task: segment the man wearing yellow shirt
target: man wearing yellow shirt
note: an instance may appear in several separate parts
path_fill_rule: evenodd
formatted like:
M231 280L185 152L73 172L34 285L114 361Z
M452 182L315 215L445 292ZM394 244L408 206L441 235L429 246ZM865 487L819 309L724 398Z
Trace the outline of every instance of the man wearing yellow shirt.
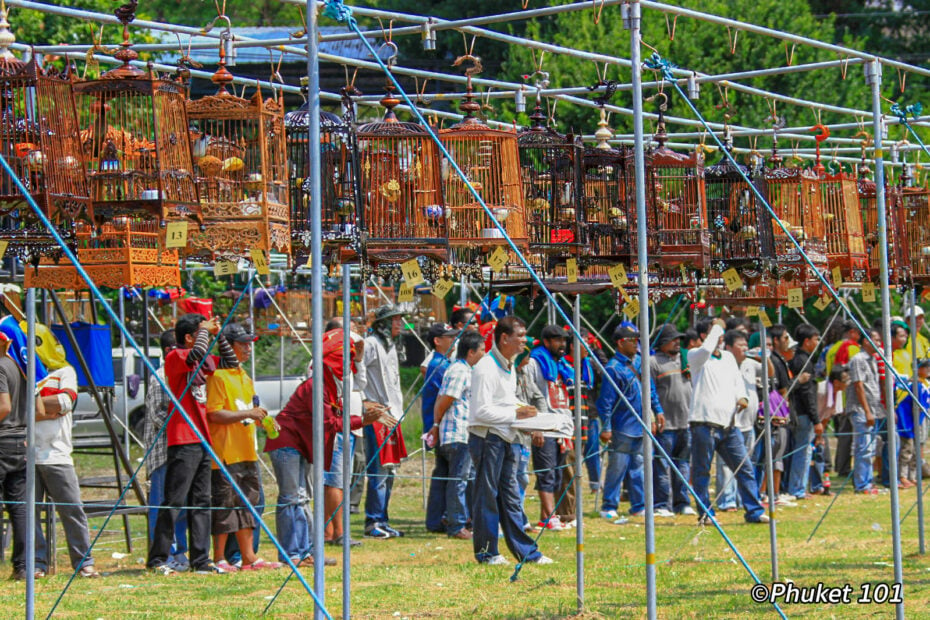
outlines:
M892 337L893 366L897 374L902 378L907 378L911 376L912 372L912 357L910 348L907 347L908 339L908 330L897 321L892 323L891 327Z
M916 322L917 332L916 336L917 352L917 359L923 359L930 357L930 342L922 332L925 321L924 310L916 304L913 309L916 316ZM911 310L909 307L905 315L909 325L910 324ZM912 352L912 345L910 339L906 345L908 351Z
M829 376L834 365L848 365L850 361L860 350L859 344L861 336L858 326L853 321L845 321L843 325L843 334L841 338L828 349L825 358L826 375Z
M213 448L237 484L242 490L252 505L258 505L261 500L255 433L255 424L268 415L267 411L253 404L255 392L252 380L244 369L244 364L249 358L256 337L236 323L229 323L222 333L231 345L239 362L238 368L219 369L208 378L206 406ZM280 563L260 560L253 551L253 532L256 522L224 474L214 464L212 475L212 525L214 562L227 572L281 567ZM224 552L229 534L235 535L242 557L242 564L240 570L225 561Z

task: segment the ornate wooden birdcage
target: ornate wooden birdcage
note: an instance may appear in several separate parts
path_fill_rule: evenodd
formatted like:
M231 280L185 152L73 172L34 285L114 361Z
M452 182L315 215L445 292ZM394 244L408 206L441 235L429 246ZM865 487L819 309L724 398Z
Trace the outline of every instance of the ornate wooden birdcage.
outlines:
M93 214L80 152L77 117L70 73L63 74L40 68L34 54L27 63L15 57L8 49L16 40L10 29L4 1L0 3L0 147L5 158L44 214L53 222L64 239L73 241L73 224L78 221L90 222ZM7 253L34 260L61 252L58 245L38 219L14 182L6 173L0 176L0 240L7 242Z
M742 277L754 282L768 274L774 275L775 251L771 217L753 190L765 197L766 186L760 170L761 162L754 160L755 166L735 165L725 156L720 162L705 169L705 184L707 199L707 215L710 229L712 266L718 273L735 267ZM751 185L744 179L750 177Z
M582 197L582 172L583 146L579 138L569 135L562 135L546 125L546 118L537 99L537 105L531 117L531 126L518 134L518 141L522 184L528 222L529 243L532 250L547 257L546 263L551 267L569 257L578 257L583 253L584 241L581 237L581 222L585 221Z
M289 253L290 247L288 185L283 108L277 99L263 99L260 87L249 100L229 93L226 87L234 79L225 66L225 46L220 45L219 66L211 81L218 86L217 94L187 102L187 113L190 124L190 136L204 226L202 232L191 228L188 234L188 249L189 253L212 255L221 254L243 255L254 249Z
M817 287L820 281L798 249L788 236L788 232L797 241L816 270L826 272L828 267L825 238L825 221L823 215L820 179L815 172L798 167L790 168L785 166L774 147L770 161L773 167L765 168L764 175L769 203L779 219L771 222L774 239L778 274L780 279L794 282L800 286Z
M118 216L150 216L163 225L169 221L190 218L199 220L200 212L191 155L184 89L180 82L159 77L150 67L145 73L131 64L138 56L129 43L128 24L133 20L136 5L135 1L117 8L116 15L123 24L123 43L114 56L124 63L94 80L75 83L74 88L77 105L81 139L95 216L106 221Z
M892 283L905 283L910 281L910 267L906 229L902 200L902 187L895 184L885 183L885 197L889 278ZM878 226L878 213L876 185L870 177L872 173L865 161L864 152L863 159L858 168L857 188L866 250L868 257L868 272L867 279L874 281L880 276L880 256Z
M915 284L930 285L930 187L910 187L911 180L906 167L900 179L901 205L900 212L903 220L912 280Z
M341 117L329 112L320 110L321 195L322 199L321 221L324 251L344 251L351 245L357 249L359 219L362 214L358 206L358 155L356 135L352 122L353 104L344 91L345 116ZM287 113L284 118L289 174L290 218L292 252L298 265L302 262L299 257L309 255L311 250L310 185L309 178L309 105L305 104L297 110Z
M465 72L468 79L465 100L460 107L465 116L461 122L439 133L441 141L459 167L514 243L525 250L528 239L520 172L520 163L516 132L492 129L474 115L482 110L480 104L474 100L471 84L471 77L480 70L480 62ZM453 170L449 161L443 160L441 169L447 218L448 241L454 262L472 262L475 256L507 242L462 178ZM456 65L465 60L478 60L471 56L458 58Z
M612 134L607 125L606 114L602 107L599 128L595 134L597 146L584 148L583 161L584 236L590 250L581 257L581 262L586 265L622 263L631 268L636 265L638 256L637 215L634 186L633 153L627 149L620 150L611 147L608 142ZM654 201L646 200L647 229L654 232L657 228L657 217ZM648 234L647 247L650 261L657 261L660 249L657 237Z
M118 216L99 226L79 222L74 226L78 260L96 285L115 289L125 286L141 286L146 287L177 286L181 284L177 250L165 250L162 242L163 234L157 220L130 216ZM88 285L72 265L56 264L52 259L43 258L38 266L25 268L25 287L78 290L88 289Z
M443 201L439 151L426 130L419 124L399 121L393 110L400 102L393 94L393 88L388 86L387 93L380 103L387 110L382 120L362 125L357 130L359 154L361 202L364 219L359 224L367 228L362 234L362 246L369 262L398 263L420 255L442 260L447 259L447 220Z
M686 154L678 153L666 147L667 135L665 131L664 108L660 107L657 131L654 137L657 146L651 153L651 160L647 173L647 200L652 200L656 206L658 225L656 233L661 249L660 263L666 267L677 267L683 265L702 271L710 265L711 246L707 220L704 166L703 154L699 149Z
M868 277L868 259L863 232L857 180L855 175L844 172L838 162L831 162L832 172L828 173L820 161L819 143L814 171L820 173L827 260L831 269L838 266L841 270L844 281L861 282Z

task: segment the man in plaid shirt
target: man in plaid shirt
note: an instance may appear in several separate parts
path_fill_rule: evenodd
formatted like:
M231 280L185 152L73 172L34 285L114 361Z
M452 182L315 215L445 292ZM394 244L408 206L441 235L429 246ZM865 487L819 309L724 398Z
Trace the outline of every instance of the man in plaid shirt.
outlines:
M165 382L164 370L163 366L157 370L157 377L153 375L149 377L148 390L145 400L145 413L143 439L145 446L153 446L146 459L147 472L150 485L149 494L149 541L153 538L158 509L162 502L164 493L167 453L167 439L165 431L158 434L165 424L170 404L170 400L159 383L158 378ZM169 562L174 569L180 572L186 571L189 565L186 555L187 547L187 527L186 510L182 510L175 524L175 542ZM164 358L176 345L175 331L171 329L163 332L160 337L160 344Z
M465 527L469 520L469 513L466 492L473 468L468 448L468 407L470 395L472 368L484 354L484 340L477 332L468 330L462 334L458 343L456 360L446 370L434 409L434 424L430 432L437 448L436 453L436 463L432 476L427 513L427 528L435 531L441 523L442 514L446 514L446 532L450 537L465 540L472 540L472 532Z

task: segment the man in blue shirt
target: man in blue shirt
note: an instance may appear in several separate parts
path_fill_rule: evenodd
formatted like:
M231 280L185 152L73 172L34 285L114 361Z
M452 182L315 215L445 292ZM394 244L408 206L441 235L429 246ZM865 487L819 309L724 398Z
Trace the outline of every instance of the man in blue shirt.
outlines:
M642 387L638 368L634 365L640 333L629 326L620 325L612 336L617 346L617 354L607 363L606 374L596 406L602 429L600 436L602 441L609 444L609 456L600 515L619 524L627 520L617 514L621 483L629 472L631 510L630 515L639 516L644 512L643 463L641 448L643 433L641 422L642 414ZM656 401L653 405L658 429L664 428L664 416L660 405Z
M433 349L430 361L425 370L425 381L421 396L421 411L423 422L423 429L428 432L434 425L434 407L443 379L446 370L450 363L448 355L455 339L460 332L443 323L435 323L429 327L427 335L427 342Z

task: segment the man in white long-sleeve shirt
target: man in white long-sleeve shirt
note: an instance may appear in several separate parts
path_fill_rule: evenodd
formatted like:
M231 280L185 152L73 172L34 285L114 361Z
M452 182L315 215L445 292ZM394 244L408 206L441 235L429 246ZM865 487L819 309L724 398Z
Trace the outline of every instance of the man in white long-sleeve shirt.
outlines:
M721 349L725 325L721 319L705 320L698 324L697 331L703 340L701 346L688 351L688 362L692 377L693 397L689 416L692 438L691 469L695 493L699 501L699 519L704 519L705 507L713 514L709 496L710 467L714 453L719 453L728 467L736 473L739 494L745 509L745 521L756 523L769 521L759 501L758 489L746 451L742 435L735 423L736 415L749 405L745 386L737 362L731 353Z
M494 331L494 346L473 368L469 412L469 436L468 445L476 473L473 495L473 544L476 560L486 564L507 564L508 560L498 553L498 526L502 529L508 548L519 561L547 564L552 561L540 553L536 544L524 531L524 518L517 479L518 454L520 449L520 433L510 426L517 420L536 416L535 407L518 403L516 396L516 371L512 362L525 345L526 328L523 321L515 317L505 317L498 321Z

